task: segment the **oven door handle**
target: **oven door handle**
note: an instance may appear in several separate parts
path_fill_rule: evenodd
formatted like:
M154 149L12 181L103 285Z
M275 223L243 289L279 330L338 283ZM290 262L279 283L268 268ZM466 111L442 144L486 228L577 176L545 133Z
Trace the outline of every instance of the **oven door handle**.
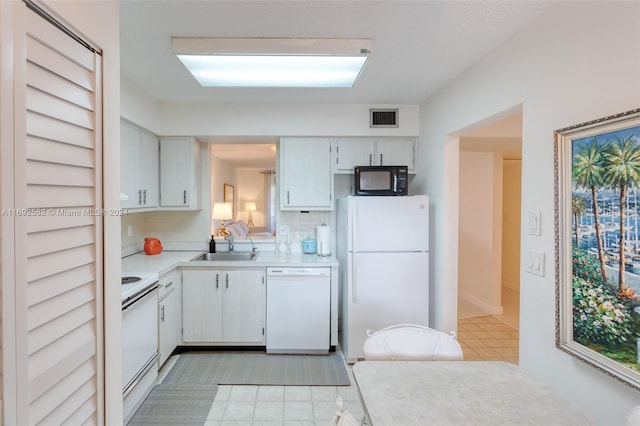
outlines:
M123 390L123 398L126 398L128 395L135 387L142 378L152 367L156 367L156 361L160 358L157 350L152 358L148 360L144 367L141 369L131 381L130 383L126 384Z
M124 311L143 298L158 288L159 284L157 281L153 285L138 293L134 295L127 300L122 304L122 311Z

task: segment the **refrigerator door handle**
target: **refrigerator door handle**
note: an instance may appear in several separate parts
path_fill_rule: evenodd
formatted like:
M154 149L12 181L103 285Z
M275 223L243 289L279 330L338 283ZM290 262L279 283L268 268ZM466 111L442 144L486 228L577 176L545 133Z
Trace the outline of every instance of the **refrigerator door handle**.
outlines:
M357 228L357 203L353 203L353 209L352 213L350 217L351 223L351 249L353 253L357 252L356 242Z
M351 224L351 250L352 248L353 269L351 287L351 303L357 303L357 269L357 257L353 255L357 253L356 239L357 233L357 203L353 203L353 210L350 216Z
M357 270L358 272L357 263L357 257L353 255L353 271L351 279L351 303L356 303L357 287Z

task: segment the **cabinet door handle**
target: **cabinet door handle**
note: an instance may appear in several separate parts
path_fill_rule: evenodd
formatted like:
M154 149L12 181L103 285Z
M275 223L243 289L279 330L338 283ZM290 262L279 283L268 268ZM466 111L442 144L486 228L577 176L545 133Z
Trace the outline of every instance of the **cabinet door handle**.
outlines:
M219 274L216 274L216 289L220 288L219 287Z
M172 281L166 284L165 285L165 289L168 289L175 283Z
M287 190L287 205L291 204L290 203L290 192L291 191Z
M161 320L164 324L165 314L165 308L164 304L161 308Z
M184 190L183 193L183 203L186 204L187 204L187 190Z
M142 192L141 188L138 192L138 204L141 205L142 205Z
M147 199L146 194L147 190L145 188L143 191L143 204L146 205L147 203Z
M372 154L369 154L369 165L371 166L373 161L372 156Z
M226 283L226 287L228 290L229 286L229 275L227 274L225 275Z
M383 163L383 154L380 154L380 164L382 167Z

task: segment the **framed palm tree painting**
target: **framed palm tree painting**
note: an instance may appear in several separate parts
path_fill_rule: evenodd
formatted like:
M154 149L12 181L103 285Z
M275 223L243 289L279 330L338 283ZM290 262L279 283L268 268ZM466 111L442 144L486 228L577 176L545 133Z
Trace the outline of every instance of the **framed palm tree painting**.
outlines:
M556 317L556 344L558 348L639 390L640 386L640 109L630 111L555 131L555 223Z

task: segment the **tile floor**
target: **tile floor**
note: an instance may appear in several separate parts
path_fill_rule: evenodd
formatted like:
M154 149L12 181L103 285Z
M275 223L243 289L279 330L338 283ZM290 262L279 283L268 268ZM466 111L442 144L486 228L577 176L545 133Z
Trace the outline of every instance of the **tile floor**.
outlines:
M502 293L503 314L492 316L488 315L467 302L460 300L458 306L458 333L457 338L462 347L465 360L500 360L518 364L519 354L519 292L503 288Z
M458 333L457 338L463 350L464 360L490 360L494 361L499 360L518 364L519 352L519 332L503 322L492 316L479 316L481 317L462 318L458 320Z
M363 418L363 410L359 397L358 390L352 375L350 365L347 369L350 376L351 386L345 386L219 386L217 393L204 426L328 426L337 410L336 396L340 395L343 401L343 408L349 411L358 419Z

